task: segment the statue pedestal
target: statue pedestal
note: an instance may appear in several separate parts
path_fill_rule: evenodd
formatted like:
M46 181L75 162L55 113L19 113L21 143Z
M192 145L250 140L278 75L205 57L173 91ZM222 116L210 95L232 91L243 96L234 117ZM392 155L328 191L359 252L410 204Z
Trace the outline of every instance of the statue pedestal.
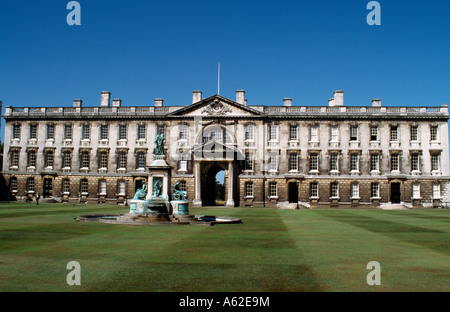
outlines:
M146 201L144 200L130 200L130 213L133 214L142 214L147 212Z
M188 215L189 213L189 203L187 200L183 200L177 201L179 200L177 200L171 201L173 215Z

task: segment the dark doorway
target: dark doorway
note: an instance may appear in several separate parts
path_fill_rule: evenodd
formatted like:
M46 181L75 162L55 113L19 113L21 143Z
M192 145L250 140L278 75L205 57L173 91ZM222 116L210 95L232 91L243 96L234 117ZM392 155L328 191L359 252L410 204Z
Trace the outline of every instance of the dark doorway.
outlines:
M400 204L401 200L401 184L399 183L391 183L391 203L396 204Z
M43 194L43 198L50 198L53 194L52 183L52 179L50 178L46 178L44 179Z
M136 193L138 189L142 189L143 187L143 182L146 180L136 180L135 183L135 191Z
M216 166L212 167L207 171L205 192L202 201L204 206L225 206L225 183L223 178L218 178L224 176L224 169L220 166Z
M298 203L298 182L289 182L289 203Z

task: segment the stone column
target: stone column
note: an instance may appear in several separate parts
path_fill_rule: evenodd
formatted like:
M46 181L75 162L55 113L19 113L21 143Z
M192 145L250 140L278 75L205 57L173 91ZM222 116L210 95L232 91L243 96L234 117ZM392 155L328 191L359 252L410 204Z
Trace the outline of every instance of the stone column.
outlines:
M233 183L234 181L234 174L233 169L234 171L233 161L230 161L228 165L228 198L226 204L227 207L234 207L233 191L234 187Z
M194 165L195 185L195 197L193 201L193 205L196 207L200 207L202 206L201 193L201 166L200 162L196 161L195 161Z

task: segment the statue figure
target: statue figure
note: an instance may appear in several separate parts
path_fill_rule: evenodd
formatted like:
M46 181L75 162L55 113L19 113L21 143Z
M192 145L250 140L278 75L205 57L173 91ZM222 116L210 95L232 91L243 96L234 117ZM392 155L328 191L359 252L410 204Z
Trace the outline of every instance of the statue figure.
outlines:
M155 155L165 155L164 152L164 135L161 131L156 137L155 142L154 140L155 146Z
M162 181L161 179L157 179L154 184L153 187L153 192L152 197L156 197L157 198L161 196L162 196L163 188Z
M183 201L187 200L187 192L179 189L179 185L181 184L181 181L177 181L179 182L176 182L173 188L173 192L172 197L173 200Z
M143 181L143 187L137 190L134 197L133 196L133 200L144 200L147 194L147 184L146 186L145 181Z

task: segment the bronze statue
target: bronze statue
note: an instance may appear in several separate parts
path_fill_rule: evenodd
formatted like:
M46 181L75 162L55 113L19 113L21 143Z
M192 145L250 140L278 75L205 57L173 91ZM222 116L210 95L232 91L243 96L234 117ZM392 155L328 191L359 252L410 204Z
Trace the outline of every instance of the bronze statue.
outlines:
M179 189L179 185L181 184L181 181L177 181L179 182L176 182L173 188L173 192L174 191L172 195L172 199L175 200L182 201L187 200L187 192Z

